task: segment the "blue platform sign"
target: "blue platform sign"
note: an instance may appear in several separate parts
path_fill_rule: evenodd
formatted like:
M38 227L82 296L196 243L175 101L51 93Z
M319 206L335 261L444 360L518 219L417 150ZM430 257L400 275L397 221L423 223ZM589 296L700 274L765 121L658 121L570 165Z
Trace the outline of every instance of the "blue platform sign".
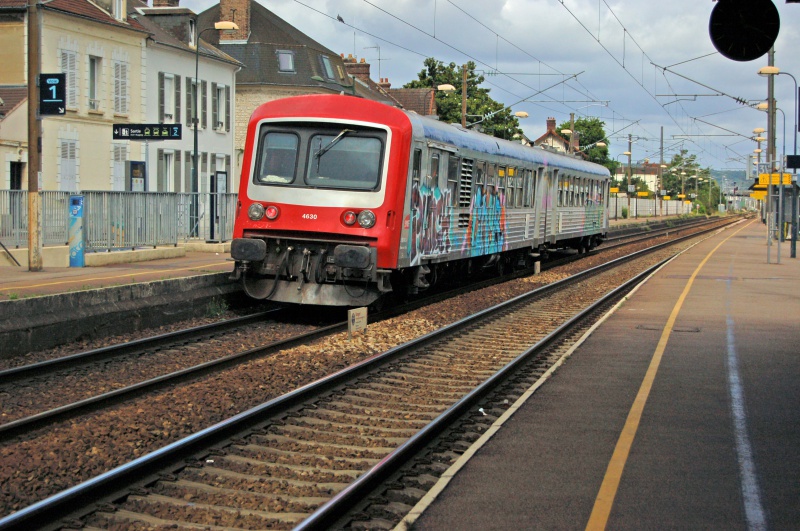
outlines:
M70 267L85 267L85 259L84 255L85 249L85 241L83 221L84 217L84 196L80 195L71 195L69 199L69 226L68 230L69 264Z

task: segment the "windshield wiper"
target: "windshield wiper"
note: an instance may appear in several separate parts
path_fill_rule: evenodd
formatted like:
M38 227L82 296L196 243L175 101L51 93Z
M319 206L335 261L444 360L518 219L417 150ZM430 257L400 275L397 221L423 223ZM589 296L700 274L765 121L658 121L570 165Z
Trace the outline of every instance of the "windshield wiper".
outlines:
M317 151L314 156L319 159L323 155L328 151L336 144L347 134L354 132L354 130L344 129L326 145Z

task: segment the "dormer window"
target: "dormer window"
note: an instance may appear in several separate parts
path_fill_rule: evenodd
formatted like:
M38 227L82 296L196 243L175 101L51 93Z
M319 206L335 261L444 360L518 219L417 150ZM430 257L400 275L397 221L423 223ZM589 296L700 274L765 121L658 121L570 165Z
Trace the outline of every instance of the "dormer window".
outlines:
M295 66L294 56L294 52L286 50L279 50L275 53L277 54L279 70L281 72L290 72L292 73L296 71Z
M125 20L125 4L124 0L112 0L112 8L113 12L112 14L116 20L122 21Z
M322 65L324 72L325 77L330 80L335 80L335 75L330 57L326 56L321 56Z

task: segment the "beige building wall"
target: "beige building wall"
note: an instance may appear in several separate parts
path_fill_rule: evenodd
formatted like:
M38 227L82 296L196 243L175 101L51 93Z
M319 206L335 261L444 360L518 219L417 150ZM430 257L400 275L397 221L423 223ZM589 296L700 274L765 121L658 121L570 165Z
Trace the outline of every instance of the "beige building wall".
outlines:
M142 146L135 142L113 140L112 127L114 123L141 123L147 100L143 85L146 52L143 33L51 12L46 12L42 35L41 72L62 72L62 49L75 54L76 83L74 88L75 100L73 104L68 104L66 116L46 116L42 121L42 176L40 184L43 190L103 190L122 189L119 183L125 160L141 160L143 156ZM126 66L127 76L126 112L115 112L115 67L118 63ZM99 61L96 98L90 103L90 67L91 57Z
M20 14L18 20L0 22L0 84L15 85L26 85L26 34L24 16Z

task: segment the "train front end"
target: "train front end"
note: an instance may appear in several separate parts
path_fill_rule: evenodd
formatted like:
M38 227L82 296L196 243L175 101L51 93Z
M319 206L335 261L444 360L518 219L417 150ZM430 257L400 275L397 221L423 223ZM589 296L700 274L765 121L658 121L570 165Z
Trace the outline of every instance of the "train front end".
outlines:
M264 104L253 113L248 128L231 253L235 261L234 278L240 279L249 297L288 303L349 307L370 305L391 290L391 275L397 264L401 213L404 196L411 128L408 118L403 112L386 105L341 95L316 95L282 99Z

